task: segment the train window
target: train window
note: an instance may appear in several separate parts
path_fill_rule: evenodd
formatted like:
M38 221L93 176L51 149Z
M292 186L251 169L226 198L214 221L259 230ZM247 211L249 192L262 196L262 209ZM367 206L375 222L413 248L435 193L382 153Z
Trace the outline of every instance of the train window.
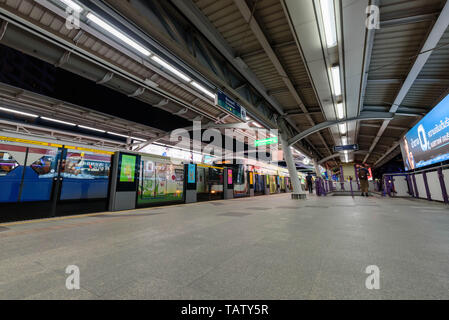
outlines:
M0 176L5 176L17 167L19 166L19 164L13 157L10 153L6 152L0 151Z

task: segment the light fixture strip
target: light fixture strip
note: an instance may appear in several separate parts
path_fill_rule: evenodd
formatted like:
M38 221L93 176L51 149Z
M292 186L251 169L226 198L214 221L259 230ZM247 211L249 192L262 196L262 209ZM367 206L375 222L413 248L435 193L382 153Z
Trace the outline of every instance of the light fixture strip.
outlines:
M342 94L341 85L340 71L340 67L337 65L338 66L334 66L331 68L331 72L333 83L334 91L334 95L338 97L339 96Z
M146 56L150 56L151 52L138 43L127 36L109 24L92 13L90 11L87 15L87 18L94 23L105 30L121 40L135 49Z
M334 4L334 0L320 0L320 4L323 21L326 41L327 48L331 48L337 46L337 37L335 17Z
M63 3L75 11L81 13L83 10L83 8L79 5L73 1L71 0L59 0Z
M346 134L347 130L346 125L347 124L343 123L339 125L339 127L341 134L344 134L342 135Z
M89 130L100 132L104 133L107 132L103 130L90 127L81 125L78 125L78 127Z
M5 112L17 114L29 117L36 118L39 116L34 114L19 111L7 108L1 107L0 106L0 110Z
M205 88L196 82L194 81L192 81L191 84L193 86L208 96L214 99L215 99L215 94Z
M154 55L154 56L151 57L151 59L163 67L183 80L187 82L190 82L191 80L190 78L172 66L165 61L160 58L159 57Z
M106 132L108 134L117 136L121 137L128 138L129 136L113 132L108 132L110 131Z
M340 118L340 120L344 118L344 112L343 103L338 103L337 106L337 116L339 120Z
M51 118L41 116L41 119L48 121L54 122L67 125L72 126L76 126L76 124L69 122L59 120Z

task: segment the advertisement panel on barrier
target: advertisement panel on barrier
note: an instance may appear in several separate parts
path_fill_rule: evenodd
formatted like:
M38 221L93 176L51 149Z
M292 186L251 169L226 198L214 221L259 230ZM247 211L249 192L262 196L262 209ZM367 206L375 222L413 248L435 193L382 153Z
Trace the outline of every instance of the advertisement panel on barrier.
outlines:
M132 155L127 155L123 154L121 160L120 181L121 182L134 182L135 176L135 174L136 156Z
M196 182L196 175L195 177L196 170L196 166L193 164L188 164L188 181L189 185L191 182L192 184Z
M401 141L401 149L406 170L411 170L427 166L444 161L449 160L449 94L405 135Z

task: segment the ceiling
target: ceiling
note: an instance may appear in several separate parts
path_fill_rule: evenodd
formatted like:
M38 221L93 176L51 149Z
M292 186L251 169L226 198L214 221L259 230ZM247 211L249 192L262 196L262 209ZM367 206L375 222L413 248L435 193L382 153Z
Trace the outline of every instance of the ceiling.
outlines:
M260 0L233 1L191 0L192 5L197 8L265 86L270 94L276 99L301 131L324 121L336 119L335 108L336 101L332 95L332 85L328 70L337 61L342 67L343 102L347 119L357 117L363 112L392 112L393 120L373 120L348 123L347 134L340 132L336 126L321 131L309 138L315 144L324 158L332 154L328 148L341 143L342 136L347 136L349 143L358 143L360 151L352 155L351 160L378 166L399 152L398 141L420 118L433 108L447 93L449 85L448 77L449 55L447 21L449 17L441 14L446 1L428 0L334 1L338 36L338 47L335 51L325 49L323 21L319 14L320 1ZM377 5L380 10L380 28L371 30L365 27L367 5ZM255 29L250 26L255 20L286 73L286 78L277 68L275 60L264 47ZM437 41L438 50L428 52L429 57L420 56L439 17L439 32L443 27L443 33L436 32L430 40ZM287 76L299 96L303 105L295 99L295 95L285 82ZM252 14L249 19L245 10L245 5ZM303 112L303 106L309 114Z

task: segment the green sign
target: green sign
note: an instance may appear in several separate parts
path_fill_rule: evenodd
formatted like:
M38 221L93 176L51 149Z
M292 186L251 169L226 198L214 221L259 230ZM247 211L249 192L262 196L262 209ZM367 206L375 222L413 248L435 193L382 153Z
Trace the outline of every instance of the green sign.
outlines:
M130 155L122 155L121 167L120 174L120 182L134 182L135 178L135 172L136 156Z
M277 144L278 142L278 137L273 137L269 138L260 140L255 140L255 147L266 145Z
M239 118L245 120L246 118L246 109L236 102L227 96L227 95L220 91L218 91L217 94L217 99L216 104L226 110L230 112Z

